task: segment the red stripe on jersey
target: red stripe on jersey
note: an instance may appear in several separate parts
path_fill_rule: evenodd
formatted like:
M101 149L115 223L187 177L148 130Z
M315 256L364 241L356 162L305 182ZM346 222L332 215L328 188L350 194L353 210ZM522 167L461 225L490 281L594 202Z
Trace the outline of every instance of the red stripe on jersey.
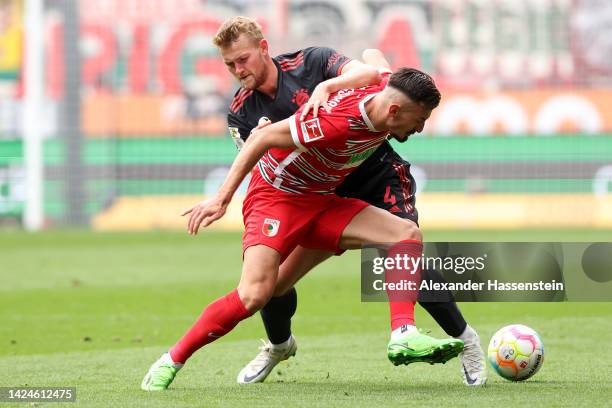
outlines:
M299 60L294 63L290 64L285 64L281 65L281 70L285 72L288 71L293 70L297 68L303 64L303 59L301 60Z
M230 107L234 112L237 112L242 106L246 98L251 95L253 91L245 89L241 89L237 95L234 98Z
M331 112L319 111L319 117L314 119L310 113L304 121L299 119L301 109L288 119L292 137L297 149L270 149L258 163L258 168L264 180L277 189L292 193L331 194L343 179L371 155L386 138L388 132L374 130L370 127L353 126L357 122L370 123L364 106L375 94L383 90L388 80L388 76L383 76L383 81L378 85L362 88L341 90L329 96Z
M296 68L301 65L302 65L304 59L304 55L301 51L295 58L291 59L283 60L279 62L281 66L282 71L287 71L292 70Z
M335 102L330 112L319 112L319 118L313 118L311 113L304 121L299 119L301 109L288 119L293 140L298 149L270 149L258 163L259 170L265 181L280 190L292 193L331 194L343 179L371 155L386 138L387 132L352 126L357 121L364 122L365 102L383 89L386 83L378 85L364 88L343 90L331 95L329 100Z
M279 63L282 64L292 63L300 59L303 59L304 54L303 51L300 51L296 56L292 58L288 58L280 60Z
M349 59L348 59L340 65L337 71L336 76L340 76L343 68L344 68L344 66L350 62L352 61Z
M236 112L241 108L243 104L247 97L248 97L252 94L253 90L249 90L242 88L234 98L231 104L230 105L230 110L235 113Z
M412 213L413 209L410 203L410 178L408 177L405 165L398 163L393 163L393 167L399 177L402 191L402 195L404 200L404 208L407 213Z

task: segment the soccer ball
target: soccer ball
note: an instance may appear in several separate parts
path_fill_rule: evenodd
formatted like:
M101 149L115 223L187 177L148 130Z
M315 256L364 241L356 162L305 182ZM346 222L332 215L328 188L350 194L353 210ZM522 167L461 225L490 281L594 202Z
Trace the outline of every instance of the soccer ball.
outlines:
M488 348L488 359L490 364L499 375L504 378L511 381L522 381L531 377L539 370L543 363L544 359L544 349L543 344L538 334L532 329L524 325L514 324L502 328L495 333L491 339Z

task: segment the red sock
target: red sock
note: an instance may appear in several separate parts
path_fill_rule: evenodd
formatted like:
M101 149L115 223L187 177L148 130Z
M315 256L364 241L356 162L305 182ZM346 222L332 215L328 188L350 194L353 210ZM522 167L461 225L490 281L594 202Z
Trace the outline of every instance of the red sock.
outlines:
M205 345L221 337L229 332L242 320L253 314L247 310L239 297L237 289L218 299L208 305L195 323L188 331L172 348L169 353L172 359L175 363L183 363L196 351Z
M404 325L414 325L414 306L418 291L387 290L389 299L391 326L392 331ZM391 247L387 254L387 258L395 258L398 254L402 260L406 254L409 258L417 259L421 257L423 249L423 245L421 241L411 240L406 240L399 242ZM386 282L398 283L403 280L415 282L418 288L421 270L419 261L413 275L408 274L405 269L389 270L385 273L385 278Z

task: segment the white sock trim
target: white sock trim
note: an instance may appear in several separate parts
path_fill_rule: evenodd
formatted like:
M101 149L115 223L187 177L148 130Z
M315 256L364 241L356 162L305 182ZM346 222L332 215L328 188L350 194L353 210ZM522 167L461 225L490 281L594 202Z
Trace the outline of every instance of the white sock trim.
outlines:
M471 327L472 326L466 325L466 327L462 333L459 336L455 337L464 341L464 342L478 336L477 335L476 331Z
M289 335L291 336L285 342L278 344L274 344L270 342L271 343L273 348L277 350L281 349L285 349L288 348L291 343L293 339L293 335Z
M164 363L170 364L172 365L178 370L183 367L184 364L179 363L175 363L172 359L169 352L167 352L163 354L161 358Z
M409 333L417 330L416 326L412 325L402 325L402 326L396 329L391 332L391 338L392 340L396 340L404 336Z

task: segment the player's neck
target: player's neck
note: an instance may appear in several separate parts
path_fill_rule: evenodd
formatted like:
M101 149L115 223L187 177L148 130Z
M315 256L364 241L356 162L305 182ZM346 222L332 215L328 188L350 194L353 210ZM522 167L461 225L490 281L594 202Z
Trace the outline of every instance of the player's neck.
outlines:
M374 128L378 131L384 131L388 130L386 127L386 119L384 114L382 114L379 103L382 95L378 94L368 101L366 103L364 107L367 115Z
M270 57L266 62L266 74L264 82L257 88L258 91L268 96L273 99L276 97L278 78L278 71L276 66Z

